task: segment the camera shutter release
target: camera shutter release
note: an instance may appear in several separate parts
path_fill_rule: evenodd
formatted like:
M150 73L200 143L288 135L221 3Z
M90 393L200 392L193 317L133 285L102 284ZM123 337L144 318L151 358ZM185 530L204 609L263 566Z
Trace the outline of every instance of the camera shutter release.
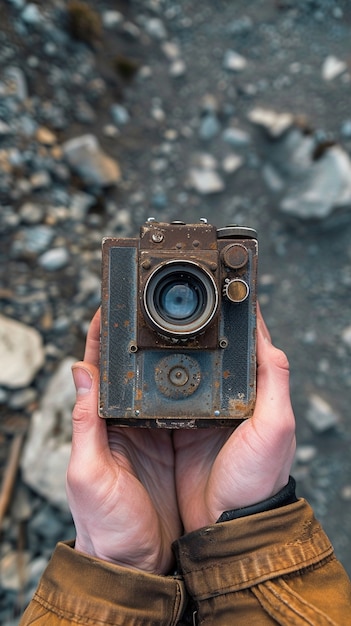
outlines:
M246 300L249 294L249 286L244 280L240 279L235 279L231 280L226 280L224 287L224 294L231 302L236 303L240 303Z

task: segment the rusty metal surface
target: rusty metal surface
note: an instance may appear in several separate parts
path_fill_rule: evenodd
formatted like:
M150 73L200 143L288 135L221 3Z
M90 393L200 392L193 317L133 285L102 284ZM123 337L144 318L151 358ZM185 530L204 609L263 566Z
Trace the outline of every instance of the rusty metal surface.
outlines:
M256 316L257 240L250 235L243 239L246 229L223 229L219 239L215 227L207 224L162 224L151 222L141 227L140 239L105 238L103 242L102 275L101 382L99 411L101 416L123 425L161 428L194 428L208 426L233 426L252 415L255 402L256 382ZM158 330L145 307L143 295L148 286L149 277L160 268L169 267L175 260L187 266L199 268L200 276L210 276L218 297L218 307L205 328L191 336L182 336ZM234 302L224 295L228 293L227 284L236 280L247 286L247 295L242 302Z

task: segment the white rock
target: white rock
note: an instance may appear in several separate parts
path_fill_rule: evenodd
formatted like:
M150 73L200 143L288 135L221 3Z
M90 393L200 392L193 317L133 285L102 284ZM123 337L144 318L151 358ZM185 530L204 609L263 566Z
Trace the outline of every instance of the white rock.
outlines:
M278 113L272 110L271 110L258 107L251 110L248 115L248 119L253 123L264 128L268 133L268 134L274 138L280 137L287 129L291 127L294 121L294 116L290 113Z
M37 5L33 3L28 3L30 4L27 4L22 13L22 17L23 21L30 25L35 25L40 23L43 19L42 13L40 11Z
M246 68L248 63L245 57L236 52L232 50L227 50L224 56L223 65L224 69L231 71L238 72L242 71Z
M229 174L233 173L239 169L243 164L244 163L244 159L239 155L235 154L229 154L223 159L222 163L222 167L225 172Z
M341 335L343 340L345 344L351 348L351 325L350 325L343 330Z
M191 187L195 189L199 193L205 195L209 194L216 193L223 191L225 187L223 181L217 172L213 170L206 169L192 168L189 173L189 183Z
M321 158L316 161L311 160L309 166L304 170L300 167L300 176L291 182L288 192L282 201L280 206L282 211L303 218L317 218L322 219L328 217L334 209L351 207L351 162L347 153L339 146L334 146L325 151Z
M327 401L315 394L312 394L309 399L309 406L306 415L306 419L311 426L315 431L320 433L325 431L338 425L339 421L339 416Z
M347 62L343 61L332 55L329 55L324 61L322 68L322 75L323 79L327 81L331 81L339 75L343 73L347 68Z
M153 38L159 40L165 39L167 36L167 32L164 24L161 19L157 18L152 18L145 22L145 29L148 34Z
M102 15L102 22L104 27L108 29L112 29L119 25L123 22L123 15L119 11L113 10L105 10Z
M40 266L43 267L47 271L56 271L66 266L69 261L70 257L69 253L66 248L61 247L59 248L55 248L48 250L42 255L40 257L38 261Z
M300 463L310 463L317 455L317 449L314 445L301 445L297 446L296 453L296 460Z
M44 352L42 338L36 329L27 326L15 320L0 315L0 385L15 389L28 386L33 380L37 372L44 365Z
M70 167L80 175L84 182L90 185L95 185L103 187L117 184L121 178L121 172L117 162L103 152L99 145L97 138L91 134L87 134L69 140L62 145L63 153Z
M44 394L40 408L32 416L28 437L23 452L21 463L24 481L35 491L45 498L52 504L64 510L68 510L65 487L65 477L71 449L71 415L75 400L75 390L72 378L71 367L77 360L72 357L67 357L61 363L58 369L50 381Z

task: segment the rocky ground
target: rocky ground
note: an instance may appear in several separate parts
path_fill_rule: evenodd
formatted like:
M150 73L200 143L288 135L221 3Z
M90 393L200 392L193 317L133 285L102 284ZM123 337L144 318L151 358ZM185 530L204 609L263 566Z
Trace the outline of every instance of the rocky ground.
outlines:
M57 540L74 536L64 494L63 475L69 452L70 412L74 396L70 375L71 361L81 357L87 325L100 299L100 238L109 234L136 235L140 224L151 215L160 220L196 221L203 216L219 227L234 222L257 228L260 242L260 301L275 342L287 352L291 364L292 396L298 424L298 448L294 471L300 495L308 498L331 538L339 558L351 575L351 461L350 457L351 345L350 297L351 289L351 66L351 7L347 0L270 0L203 2L152 0L96 0L87 2L0 0L0 236L1 306L0 329L0 467L1 487L0 622L15 625ZM17 463L21 466L14 486L12 481Z

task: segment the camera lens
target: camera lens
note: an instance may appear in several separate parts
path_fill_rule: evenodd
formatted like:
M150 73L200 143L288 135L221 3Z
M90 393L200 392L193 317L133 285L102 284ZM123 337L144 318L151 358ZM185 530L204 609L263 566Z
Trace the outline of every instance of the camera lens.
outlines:
M198 288L185 282L180 282L183 278L179 278L174 284L173 279L168 286L163 287L159 295L159 306L160 310L164 316L177 320L188 319L194 314L199 307L202 295L199 291Z
M170 336L184 336L195 335L205 328L214 316L218 305L218 291L214 280L210 273L202 267L193 262L170 261L161 265L152 273L147 282L144 291L144 308L150 322L157 330Z

